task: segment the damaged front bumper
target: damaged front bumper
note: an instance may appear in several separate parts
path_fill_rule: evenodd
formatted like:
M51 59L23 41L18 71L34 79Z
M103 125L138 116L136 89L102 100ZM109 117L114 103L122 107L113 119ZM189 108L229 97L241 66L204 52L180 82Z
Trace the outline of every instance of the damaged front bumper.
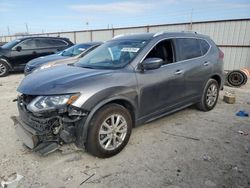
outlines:
M18 106L19 116L12 117L16 128L16 132L19 137L27 147L36 152L42 155L46 155L56 150L64 144L72 143L76 143L78 134L77 130L85 121L87 114L80 109L74 109L71 107L67 107L66 109L59 111L48 112L44 114L34 114L27 109L27 105L31 100L27 100L28 96L23 95L17 98Z

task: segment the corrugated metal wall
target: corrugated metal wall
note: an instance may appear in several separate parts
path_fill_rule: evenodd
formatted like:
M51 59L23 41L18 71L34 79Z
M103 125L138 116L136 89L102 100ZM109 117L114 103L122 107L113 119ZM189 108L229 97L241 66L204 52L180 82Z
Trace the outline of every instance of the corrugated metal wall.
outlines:
M240 19L236 20L228 20L218 21L200 22L175 24L155 25L138 27L124 28L120 28L97 30L65 32L52 33L36 34L33 35L48 36L58 36L65 37L69 38L72 42L77 43L93 41L105 41L110 39L117 35L129 33L157 32L162 31L178 31L191 30L196 31L203 34L209 35L223 51L225 55L224 61L225 63L225 70L230 70L244 68L242 67L250 68L250 19ZM4 36L0 38L0 42L7 42L12 40L16 38L16 36Z

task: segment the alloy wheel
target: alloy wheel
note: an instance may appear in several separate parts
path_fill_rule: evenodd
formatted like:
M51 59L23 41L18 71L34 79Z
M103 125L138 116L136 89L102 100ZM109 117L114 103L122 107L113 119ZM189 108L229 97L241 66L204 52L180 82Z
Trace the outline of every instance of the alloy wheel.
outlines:
M211 107L212 106L214 105L217 99L218 90L216 85L215 84L211 84L208 89L207 91L206 100L207 105Z
M128 127L127 123L125 119L122 115L118 114L112 114L104 120L100 128L99 133L99 143L102 148L106 150L113 150L119 147L123 142L126 136Z

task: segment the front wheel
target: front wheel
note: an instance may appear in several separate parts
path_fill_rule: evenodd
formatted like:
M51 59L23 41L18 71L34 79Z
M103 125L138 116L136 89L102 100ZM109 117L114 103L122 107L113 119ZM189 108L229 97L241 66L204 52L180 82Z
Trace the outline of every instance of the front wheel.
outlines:
M96 112L90 123L89 131L88 133L86 147L87 151L96 156L102 158L106 158L115 155L121 151L127 144L131 134L132 126L132 119L130 114L128 110L122 106L117 104L110 104L106 105Z
M209 111L213 109L216 105L218 100L219 92L219 86L217 81L213 79L209 79L205 87L203 92L202 97L199 103L196 105L199 110L205 111Z
M0 77L4 77L8 75L9 71L9 67L7 63L3 61L0 60Z

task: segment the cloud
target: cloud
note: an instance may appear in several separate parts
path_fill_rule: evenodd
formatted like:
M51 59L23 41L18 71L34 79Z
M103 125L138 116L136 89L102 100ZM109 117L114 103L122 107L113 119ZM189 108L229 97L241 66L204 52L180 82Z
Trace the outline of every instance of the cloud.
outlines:
M10 5L6 3L0 3L0 12L6 12L10 10Z
M73 5L69 6L70 9L81 12L88 13L102 13L115 14L120 13L125 14L123 13L131 14L135 14L142 13L149 10L153 9L154 5L153 3L145 2L131 1L128 1L124 2L119 2L100 4L86 4L82 5L82 4L77 5Z

